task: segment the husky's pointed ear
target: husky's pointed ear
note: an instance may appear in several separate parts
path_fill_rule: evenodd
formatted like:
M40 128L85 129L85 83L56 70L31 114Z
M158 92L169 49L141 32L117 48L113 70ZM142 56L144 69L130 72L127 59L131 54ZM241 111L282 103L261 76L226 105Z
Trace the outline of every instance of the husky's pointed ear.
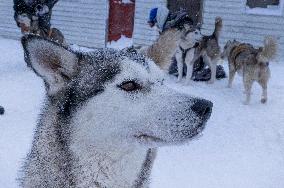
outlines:
M28 63L37 75L43 79L45 83L48 95L52 96L61 91L65 88L71 79L78 71L78 58L76 54L51 41L49 41L38 36L32 35L27 35L22 38L22 43Z

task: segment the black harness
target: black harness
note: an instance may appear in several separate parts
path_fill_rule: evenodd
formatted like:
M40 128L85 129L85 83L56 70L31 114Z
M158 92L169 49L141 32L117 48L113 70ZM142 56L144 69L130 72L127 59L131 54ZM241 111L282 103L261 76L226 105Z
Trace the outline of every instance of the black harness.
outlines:
M195 43L194 46L191 47L186 49L182 48L179 44L179 48L182 52L182 61L184 64L186 56L189 50L190 51L192 49L194 49L198 47L199 45L199 43Z

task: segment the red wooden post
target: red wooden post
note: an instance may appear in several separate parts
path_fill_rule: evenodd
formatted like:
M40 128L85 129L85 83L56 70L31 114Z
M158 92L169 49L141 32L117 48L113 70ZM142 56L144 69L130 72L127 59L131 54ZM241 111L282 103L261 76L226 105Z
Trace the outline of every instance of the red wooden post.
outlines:
M122 0L110 0L109 18L108 35L108 41L117 41L123 35L124 35L129 38L131 38L133 33L134 21L135 4L135 0L131 0L131 2L129 3L123 3Z

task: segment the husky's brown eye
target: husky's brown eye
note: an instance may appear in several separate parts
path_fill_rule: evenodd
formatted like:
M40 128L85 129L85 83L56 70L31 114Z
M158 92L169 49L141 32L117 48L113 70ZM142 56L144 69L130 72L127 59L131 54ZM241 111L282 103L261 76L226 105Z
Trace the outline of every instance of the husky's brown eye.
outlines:
M141 86L137 83L134 81L128 81L124 82L117 87L121 88L123 90L128 92L133 91L140 90L141 88Z

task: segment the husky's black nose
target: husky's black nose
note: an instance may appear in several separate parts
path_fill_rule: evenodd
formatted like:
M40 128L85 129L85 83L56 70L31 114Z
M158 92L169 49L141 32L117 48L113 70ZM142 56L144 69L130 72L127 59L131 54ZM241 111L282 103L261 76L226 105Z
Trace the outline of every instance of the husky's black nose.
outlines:
M212 111L213 103L207 100L201 99L197 99L191 108L198 116L204 120L207 120L210 116Z

